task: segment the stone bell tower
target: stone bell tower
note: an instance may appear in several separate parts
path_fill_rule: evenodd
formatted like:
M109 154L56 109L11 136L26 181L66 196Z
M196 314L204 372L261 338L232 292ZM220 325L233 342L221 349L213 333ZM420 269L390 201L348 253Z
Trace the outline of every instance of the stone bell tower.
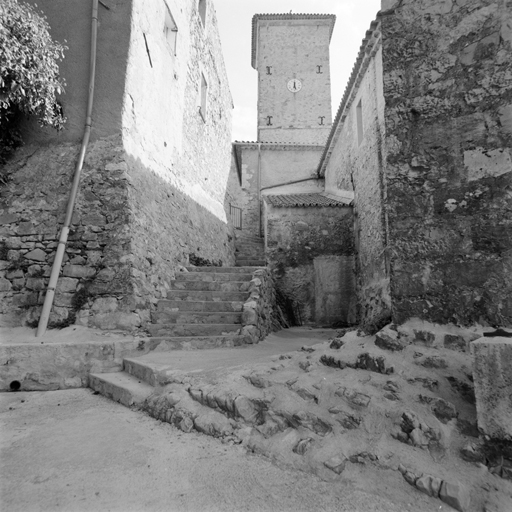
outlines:
M321 14L257 14L253 17L252 48L252 65L258 72L258 141L269 142L324 144L332 125L329 46L336 16Z

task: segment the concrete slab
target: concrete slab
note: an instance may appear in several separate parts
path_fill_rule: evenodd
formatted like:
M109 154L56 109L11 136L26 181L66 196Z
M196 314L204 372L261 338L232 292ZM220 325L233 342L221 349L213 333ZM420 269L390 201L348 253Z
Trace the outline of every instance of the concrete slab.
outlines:
M512 338L498 337L490 338L484 337L470 343L470 347L473 360L473 372L477 411L477 420L479 429L484 433L492 438L499 439L512 440Z
M163 371L204 372L221 368L228 368L265 361L274 356L297 350L304 346L311 346L329 339L335 335L336 329L314 329L307 327L293 327L269 335L266 339L255 345L245 345L234 348L227 348L209 349L198 351L178 351L147 354L137 358L138 363L152 367L154 371Z

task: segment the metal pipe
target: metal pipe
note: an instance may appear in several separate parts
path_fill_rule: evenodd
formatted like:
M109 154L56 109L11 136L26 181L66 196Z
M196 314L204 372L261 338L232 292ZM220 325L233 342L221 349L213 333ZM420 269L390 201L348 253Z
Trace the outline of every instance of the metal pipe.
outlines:
M258 174L257 178L258 196L258 202L259 224L259 235L261 238L263 229L262 228L262 211L261 188L261 143L258 143Z
M59 240L42 311L39 321L36 337L43 335L46 331L51 310L53 304L56 287L61 268L64 255L80 180L82 169L91 131L96 65L97 32L98 24L98 0L92 0L91 33L89 77L89 87L85 126L81 147L76 167L72 186L66 212L66 216Z

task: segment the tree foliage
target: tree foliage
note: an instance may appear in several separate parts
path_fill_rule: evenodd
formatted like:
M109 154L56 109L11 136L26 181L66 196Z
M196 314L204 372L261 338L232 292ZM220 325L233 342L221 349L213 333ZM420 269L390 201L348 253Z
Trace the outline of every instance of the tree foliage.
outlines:
M59 77L59 69L58 62L64 57L64 51L67 47L53 40L49 33L49 25L44 16L38 14L32 6L17 0L0 0L0 145L4 146L4 152L0 146L0 163L5 154L5 150L16 144L19 135L15 132L13 123L20 113L37 118L40 125L61 129L65 121L57 96L63 92L64 80Z

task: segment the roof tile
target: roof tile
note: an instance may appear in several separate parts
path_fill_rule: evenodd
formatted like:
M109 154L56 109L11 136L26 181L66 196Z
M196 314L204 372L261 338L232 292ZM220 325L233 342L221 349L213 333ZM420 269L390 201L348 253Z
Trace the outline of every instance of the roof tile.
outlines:
M352 202L350 199L340 198L336 200L317 193L311 193L307 194L272 195L265 195L263 200L275 207L344 207L349 206Z

